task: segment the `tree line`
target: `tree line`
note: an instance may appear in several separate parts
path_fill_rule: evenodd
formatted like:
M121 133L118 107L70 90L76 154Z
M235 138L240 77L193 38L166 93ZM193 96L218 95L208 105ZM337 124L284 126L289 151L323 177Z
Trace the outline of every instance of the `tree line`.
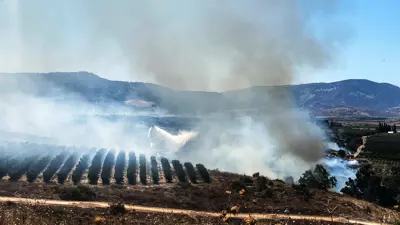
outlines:
M393 131L393 133L397 133L397 128L395 123L393 126L388 125L386 122L379 122L379 124L377 130L380 133L386 133L390 131Z

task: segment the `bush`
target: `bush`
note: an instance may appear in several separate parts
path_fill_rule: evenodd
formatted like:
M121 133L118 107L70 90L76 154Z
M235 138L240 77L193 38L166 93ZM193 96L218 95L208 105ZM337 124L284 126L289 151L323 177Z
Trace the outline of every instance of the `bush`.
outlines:
M117 159L115 167L114 177L116 181L117 184L123 184L124 182L124 172L126 165L126 155L124 151L120 151L117 157Z
M161 157L161 162L164 175L165 179L166 179L166 183L172 183L172 174L171 167L169 163L168 159L167 159L163 157L162 159Z
M300 185L305 185L310 188L327 189L335 187L337 182L336 178L330 175L329 173L322 165L318 164L313 171L309 170L307 171L300 177L299 182Z
M114 166L115 162L115 151L111 150L113 151L109 151L104 161L101 177L103 185L109 185L110 183L111 176L112 170Z
M50 182L53 177L57 172L59 169L63 164L67 158L69 153L67 151L63 151L53 159L50 163L50 164L43 173L43 178L44 182Z
M312 196L312 194L307 186L304 184L296 185L298 184L292 184L292 188L295 190L296 194L300 195L304 197L304 200L309 200Z
M151 170L153 182L155 184L159 184L159 179L160 181L159 175L157 163L156 158L155 156L151 156L150 160L151 162Z
M120 203L114 203L112 204L111 204L109 209L110 213L110 214L115 215L122 215L126 213L126 209L124 204Z
M96 154L92 160L92 163L89 169L88 174L89 184L96 185L98 184L99 176L100 178L100 173L102 169L103 159L107 151L106 149L99 149Z
M196 164L196 167L199 172L200 175L205 183L211 183L211 179L208 171L203 164Z
M147 183L146 163L146 159L144 154L140 154L139 157L140 168L139 169L139 174L140 180L143 185L146 185Z
M137 161L136 156L134 152L130 152L129 155L129 163L128 167L127 172L128 183L131 185L136 185L137 181L136 182L137 166Z
M95 199L96 195L94 191L89 187L81 185L77 185L79 186L66 187L62 187L58 189L60 199L70 201L92 201Z
M192 182L190 183L196 184L197 182L197 177L195 169L192 163L188 162L187 162L185 164L184 162L184 167L185 167L190 181Z
M72 170L73 168L77 163L79 159L79 155L76 153L74 153L66 160L64 164L60 170L57 175L58 179L58 183L60 184L64 184L65 180L67 179L68 175Z
M264 191L267 187L267 178L263 176L259 176L254 178L254 183L255 191L258 192Z
M346 152L343 150L338 150L338 156L342 158L346 157Z
M39 156L32 156L22 160L21 162L13 166L8 173L9 173L10 178L8 179L11 181L18 181L30 168L34 163L38 160Z
M238 180L232 181L230 185L232 190L237 191L239 191L243 189L246 189L246 186L244 182L242 181L244 180L239 179L241 180Z
M246 185L253 185L254 181L252 178L252 177L245 175L241 175L239 179Z
M52 157L48 155L41 158L35 163L32 166L28 171L26 174L27 180L27 181L31 183L35 181L41 172L43 172L50 163Z
M83 175L88 168L90 164L90 160L92 155L91 153L86 153L88 154L83 155L80 160L72 174L72 180L75 185L80 183L81 179L82 179Z
M180 182L184 182L188 181L186 179L186 175L183 169L182 165L179 160L172 160L172 164L173 166L179 181Z

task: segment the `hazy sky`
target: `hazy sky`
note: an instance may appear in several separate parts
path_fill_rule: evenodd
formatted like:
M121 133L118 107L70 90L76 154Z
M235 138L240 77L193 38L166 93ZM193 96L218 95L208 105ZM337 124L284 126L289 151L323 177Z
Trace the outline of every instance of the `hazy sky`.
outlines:
M352 1L340 0L335 5L333 0L320 1L305 0L301 1L299 11L292 0L272 1L236 1L224 11L220 8L229 2L209 3L213 1L149 1L145 3L132 0L122 0L115 2L104 0L1 0L0 5L0 72L29 72L74 71L88 70L108 79L121 80L150 81L172 86L176 84L185 85L189 88L200 89L237 88L241 85L214 85L214 83L229 83L241 79L242 74L248 72L249 79L243 85L252 85L272 83L324 82L355 78L364 78L380 82L388 82L400 86L399 64L400 58L400 13L400 0L356 0ZM269 54L258 57L257 46L262 43L260 37L265 38ZM276 74L260 78L265 68L270 68ZM215 74L236 74L230 79L222 76L217 79ZM320 30L323 41L313 40L313 33L318 39ZM241 58L229 61L220 60L234 56ZM309 33L308 24L314 25L313 32ZM307 23L298 22L299 18L306 18ZM208 74L206 79L197 79L203 74ZM249 43L242 48L241 44L247 39ZM278 56L272 55L271 51L276 51ZM320 68L318 71L306 68ZM231 51L236 49L241 55ZM286 48L295 50L286 52ZM304 53L304 58L299 57Z

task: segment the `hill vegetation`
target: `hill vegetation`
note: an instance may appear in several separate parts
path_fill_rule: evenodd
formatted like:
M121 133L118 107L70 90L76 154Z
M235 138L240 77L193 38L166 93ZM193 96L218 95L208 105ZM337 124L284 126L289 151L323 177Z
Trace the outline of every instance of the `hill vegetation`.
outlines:
M92 73L84 72L35 74L31 73L21 74L0 74L0 94L20 92L36 96L66 101L81 99L105 107L109 107L117 105L121 107L150 110L158 107L177 114L196 113L212 113L224 111L243 110L250 112L267 109L269 104L267 96L280 96L288 94L292 96L297 106L309 109L316 115L325 116L359 117L380 116L400 116L399 108L400 104L400 87L385 83L377 83L367 80L347 80L329 83L316 83L286 86L264 87L256 87L219 93L215 92L183 91L175 90L150 83L112 81L104 79ZM152 104L132 104L130 103L144 101Z

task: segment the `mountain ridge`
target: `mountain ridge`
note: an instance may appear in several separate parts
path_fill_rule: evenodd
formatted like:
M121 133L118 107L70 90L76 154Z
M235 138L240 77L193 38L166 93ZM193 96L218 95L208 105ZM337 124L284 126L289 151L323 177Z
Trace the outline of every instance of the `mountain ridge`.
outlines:
M348 111L347 116L400 116L400 87L389 83L380 83L364 79L350 79L328 83L324 82L279 86L256 86L235 90L220 92L197 91L177 90L151 83L116 81L105 79L93 73L81 71L77 72L31 73L0 73L0 93L11 93L17 91L36 96L48 98L65 97L73 99L80 98L92 103L127 105L127 102L135 104L141 102L142 107L144 102L150 102L152 107L158 107L173 113L203 114L220 112L229 110L258 109L266 108L271 104L266 96L291 94L297 106L308 109L316 115L327 116L343 115L343 111Z

